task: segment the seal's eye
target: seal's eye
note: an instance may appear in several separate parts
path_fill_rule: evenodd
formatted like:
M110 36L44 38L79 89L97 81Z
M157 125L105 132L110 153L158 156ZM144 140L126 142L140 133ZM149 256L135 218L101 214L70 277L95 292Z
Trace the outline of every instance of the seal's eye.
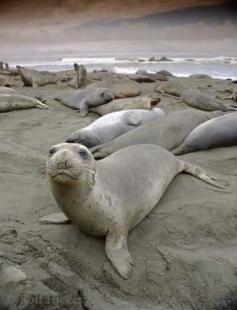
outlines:
M80 151L79 149L79 154L83 159L87 159L88 157L88 152L86 150L82 149Z
M50 148L49 153L49 155L53 155L56 151L56 148L52 147L54 148Z
M102 92L101 95L102 98L106 97L105 96L105 92Z

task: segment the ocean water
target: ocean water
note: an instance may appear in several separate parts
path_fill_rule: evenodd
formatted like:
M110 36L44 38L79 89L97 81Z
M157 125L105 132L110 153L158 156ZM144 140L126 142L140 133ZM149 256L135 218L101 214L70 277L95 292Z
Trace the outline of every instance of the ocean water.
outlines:
M44 60L44 59L19 62L17 64L34 69L52 71L58 71L72 69L73 64L76 63L85 65L88 71L91 72L95 70L99 70L106 69L118 73L129 74L133 74L139 69L146 69L150 74L165 69L177 76L188 76L192 74L207 74L213 77L226 79L228 78L237 79L237 58L224 56L214 57L171 57L166 61L162 61L158 58L151 62L148 57L125 56L117 57L108 56L78 57L72 56L74 57L62 57L61 59L49 60ZM15 63L10 63L10 65L15 66Z

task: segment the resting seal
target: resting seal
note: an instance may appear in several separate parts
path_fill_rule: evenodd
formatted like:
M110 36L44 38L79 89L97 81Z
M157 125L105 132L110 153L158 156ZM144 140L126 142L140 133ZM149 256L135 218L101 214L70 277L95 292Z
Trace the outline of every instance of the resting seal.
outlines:
M181 97L185 91L193 87L190 84L186 83L183 82L177 79L172 79L167 81L161 82L154 88L154 92L155 91L162 94L162 95L173 98L176 97Z
M0 94L0 113L3 112L7 112L15 110L27 109L34 108L44 108L48 109L48 106L43 103L40 101L34 98L32 98L25 96L12 93L14 94Z
M131 145L140 144L154 144L162 147L168 150L172 150L181 144L190 132L196 127L202 123L215 116L216 116L216 112L209 113L197 110L186 109L186 110L175 112L163 117L157 121L153 121L148 123L122 135L113 140L109 142L92 148L91 151L96 159L104 158L109 155L118 150Z
M89 110L100 115L104 115L115 112L119 111L135 109L149 109L149 111L152 107L160 102L160 98L153 98L149 96L138 96L140 97L129 98L125 98L113 100L107 104L100 105L95 107L93 107Z
M46 71L39 71L22 67L21 66L17 66L18 71L20 75L24 86L31 86L34 88L38 88L36 87L43 86L49 84L55 84L62 80L62 79L59 74L54 73Z
M188 135L184 141L178 148L173 151L173 154L178 155L186 153L192 152L214 148L219 147L232 146L237 144L237 112L236 112L218 117L205 122L197 127Z
M101 237L106 235L105 251L108 258L118 273L125 278L129 278L133 265L132 259L128 249L127 242L128 232L141 222L150 211L154 208L173 179L179 172L186 172L204 181L217 187L224 188L214 177L195 165L180 160L167 151L155 145L137 145L122 149L104 160L96 162L87 148L79 144L70 144L64 143L50 147L47 165L47 172L50 182L52 193L58 205L66 216L57 217L52 215L41 219L41 222L65 223L66 217L78 227L81 232Z
M180 100L195 108L207 111L213 111L217 110L226 111L233 111L237 109L228 105L209 95L203 93L196 89L195 89L189 88L191 89L188 89L183 93Z
M79 143L84 145L88 147L92 147L100 144L108 142L121 135L122 134L150 121L154 120L161 116L165 115L164 111L158 108L150 111L146 110L139 109L135 110L128 110L111 113L101 117L88 126L76 131L70 135L66 142L73 143Z
M66 96L54 98L59 101L63 104L71 108L80 110L80 116L83 117L87 116L91 107L96 107L107 103L114 99L114 96L111 90L103 88L88 88L86 89L78 90L71 94L66 95Z

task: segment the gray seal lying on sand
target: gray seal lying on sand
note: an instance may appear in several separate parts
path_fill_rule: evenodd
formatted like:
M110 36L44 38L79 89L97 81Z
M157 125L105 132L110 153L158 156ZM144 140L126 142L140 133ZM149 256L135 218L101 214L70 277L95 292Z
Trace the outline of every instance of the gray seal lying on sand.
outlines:
M237 109L235 108L230 106L209 95L203 93L196 89L194 89L190 88L183 93L180 100L195 108L207 111L213 111L217 110L226 111L233 111Z
M0 87L0 95L5 94L13 94L17 92L13 89L9 87Z
M113 100L114 98L113 92L111 90L104 88L88 88L86 89L78 90L65 96L54 98L59 101L63 104L71 108L80 110L80 116L83 117L87 116L91 107L97 107L97 106L105 104Z
M173 78L170 80L161 82L155 86L154 91L155 91L162 94L162 95L173 98L176 97L181 97L185 91L193 87L190 84L182 82L179 79Z
M43 86L49 84L54 84L58 83L61 79L59 75L58 74L46 71L39 71L22 67L21 66L17 66L18 71L21 77L24 86L31 86L34 88L38 88L36 87Z
M47 172L50 182L52 194L58 205L65 215L50 215L40 219L42 223L65 223L67 218L78 227L81 232L100 237L106 236L105 251L108 258L118 273L125 279L130 276L133 266L132 258L129 252L127 242L128 232L141 222L156 205L175 176L181 172L185 172L219 188L225 188L225 184L202 169L190 163L181 161L169 152L155 145L137 145L122 149L104 160L96 162L87 148L79 144L61 143L50 148L47 164Z
M92 147L100 144L108 142L119 136L124 133L133 129L140 125L156 119L160 117L165 115L164 111L158 108L154 108L156 109L150 111L141 109L133 110L128 110L111 113L101 117L88 126L76 131L70 135L66 142L73 143L79 143L84 145L88 147Z
M186 138L182 144L176 149L172 152L176 155L203 150L219 147L232 146L237 144L237 112L236 112L225 115L211 119L195 128Z
M186 109L186 110L174 112L168 115L163 117L157 121L153 121L148 123L122 135L113 140L109 142L92 148L91 151L96 159L104 158L109 155L118 150L131 145L140 144L154 144L163 147L168 150L172 150L181 144L190 132L196 127L202 123L213 117L217 116L220 112L214 112L210 113L198 110L190 109Z
M151 109L153 105L154 106L160 102L160 98L153 98L150 96L137 96L139 97L129 98L125 98L113 100L107 104L105 104L90 108L90 111L96 113L100 115L104 115L118 111L128 110L133 109Z
M32 98L25 96L12 93L14 94L0 94L0 113L3 112L7 112L15 110L29 109L32 108L42 108L49 109L47 108L49 107L40 101L34 98Z

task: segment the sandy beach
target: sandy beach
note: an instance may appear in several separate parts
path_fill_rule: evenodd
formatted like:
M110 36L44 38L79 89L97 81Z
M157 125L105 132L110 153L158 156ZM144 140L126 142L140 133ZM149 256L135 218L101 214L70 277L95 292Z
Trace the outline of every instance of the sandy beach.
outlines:
M237 147L228 147L187 154L181 158L194 163L199 164L208 170L219 174L231 184L226 191L219 190L188 175L181 174L176 177L152 213L129 234L129 247L134 260L135 268L130 279L124 280L114 271L104 253L104 240L82 234L73 225L43 225L38 222L40 217L58 211L56 204L51 196L45 170L45 160L50 146L64 141L70 133L89 124L99 116L91 112L87 118L80 118L79 113L54 100L55 96L73 91L72 87L65 85L48 85L34 89L30 87L23 87L18 81L13 88L19 93L33 97L41 97L48 106L49 110L37 109L22 110L0 114L0 208L1 216L0 239L0 257L3 262L19 267L27 277L16 290L8 290L9 298L13 298L19 309L48 309L127 310L172 310L188 310L235 309L237 302L237 207L236 189L237 185ZM179 79L196 87L205 93L222 97L229 95L234 85L232 80L188 77ZM191 108L184 103L178 103L160 94L161 101L158 105L168 113L179 110ZM139 83L142 94L151 94L157 83ZM89 74L90 83L98 81L98 76L102 79L110 79L110 73ZM125 79L124 75L113 74L119 80Z

